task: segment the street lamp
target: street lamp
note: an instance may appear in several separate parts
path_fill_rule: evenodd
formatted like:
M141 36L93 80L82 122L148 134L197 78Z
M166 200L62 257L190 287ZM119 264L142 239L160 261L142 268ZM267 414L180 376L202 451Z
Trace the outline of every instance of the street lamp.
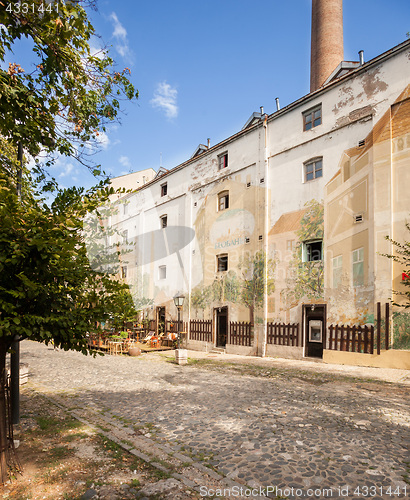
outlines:
M178 349L180 349L180 312L183 306L184 301L185 297L182 293L177 293L174 297L174 303L177 308L178 312Z

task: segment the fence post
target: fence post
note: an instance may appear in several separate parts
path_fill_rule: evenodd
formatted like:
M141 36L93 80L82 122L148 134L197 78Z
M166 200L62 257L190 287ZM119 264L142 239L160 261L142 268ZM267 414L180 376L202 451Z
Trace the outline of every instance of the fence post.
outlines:
M381 343L381 305L379 301L377 304L377 350L377 355L380 355Z
M389 348L389 303L386 303L385 306L385 349L388 350Z
M351 352L356 352L356 328L355 324L352 328L352 347Z

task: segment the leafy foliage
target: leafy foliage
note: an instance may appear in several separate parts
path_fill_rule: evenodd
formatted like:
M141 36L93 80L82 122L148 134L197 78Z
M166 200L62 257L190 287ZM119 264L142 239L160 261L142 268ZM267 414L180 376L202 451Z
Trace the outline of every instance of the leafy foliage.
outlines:
M393 314L393 349L410 349L410 313L402 311L395 311Z
M126 287L105 274L93 270L88 260L82 232L82 219L88 209L92 209L103 194L107 195L110 190L101 188L84 194L74 189L63 191L50 208L31 196L20 203L14 191L7 186L7 182L3 177L0 181L0 217L2 224L0 236L0 338L10 343L13 335L45 342L53 340L54 344L65 349L74 349L86 352L85 333L95 329L97 322L104 321L121 311L127 291Z
M393 254L381 254L384 256L399 264L402 268L402 272L410 276L410 241L406 241L403 243L396 241L386 236L386 240L390 241L393 244L394 250ZM393 305L410 309L410 278L402 282L403 289L394 291L394 293L398 298L402 298L403 300L393 302ZM406 223L405 227L410 234L410 223Z
M10 63L8 69L0 69L0 133L14 144L21 143L27 153L36 156L41 150L75 157L83 162L87 143L96 138L105 130L105 124L118 116L121 98L132 99L139 95L128 79L131 70L127 68L120 72L113 70L113 61L104 50L97 54L91 53L90 42L95 33L81 2L65 2L57 0L50 3L48 9L40 9L45 0L31 0L29 9L25 12L16 8L6 9L6 5L14 4L0 0L0 60L4 61L6 56L10 54L18 41L25 39L31 44L33 55L33 66L24 70L18 62Z
M324 290L324 271L323 260L306 262L302 262L302 252L303 242L319 239L323 239L324 230L323 226L324 214L323 204L311 199L306 205L306 211L301 220L300 227L297 233L298 241L293 259L290 263L290 278L287 279L287 289L284 294L290 303L297 302L304 297L309 300L323 298Z
M267 257L265 251L257 251L254 255L248 254L240 260L239 264L243 277L243 284L240 297L240 301L250 309L250 320L253 324L255 309L262 308L265 292L268 295L275 291L274 274L274 270L275 264L273 259ZM266 291L265 289L266 282Z

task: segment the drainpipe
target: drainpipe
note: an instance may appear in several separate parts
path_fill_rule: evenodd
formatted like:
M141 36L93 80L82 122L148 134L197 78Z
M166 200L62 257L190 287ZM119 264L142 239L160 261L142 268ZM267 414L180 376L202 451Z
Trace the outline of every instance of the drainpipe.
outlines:
M268 242L269 226L269 180L268 157L268 140L267 117L266 113L263 117L264 137L264 194L265 198L264 231L264 249L266 260L264 282L264 302L263 333L263 337L261 353L261 357L266 357L267 335L267 325L268 303L268 284L267 265L269 246Z

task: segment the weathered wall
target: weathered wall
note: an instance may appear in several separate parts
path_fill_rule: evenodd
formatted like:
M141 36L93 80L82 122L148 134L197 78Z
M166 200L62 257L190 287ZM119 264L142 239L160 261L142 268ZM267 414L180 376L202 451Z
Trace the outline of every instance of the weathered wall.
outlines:
M377 252L388 252L392 247L383 237L404 238L403 224L410 207L408 189L410 140L408 136L410 107L406 87L410 78L410 58L408 44L406 49L375 61L284 108L153 181L142 189L120 200L130 202L127 209L120 207L118 215L111 218L110 225L128 233L128 239L135 244L122 263L128 266L127 282L134 283L134 293L150 317L155 317L155 307L165 304L167 319L175 318L177 313L171 299L178 290L184 292L188 299L184 307L184 320L196 318L214 319L215 308L228 307L230 321L253 321L261 326L265 320L301 322L302 304L327 303L328 322L357 322L372 321L374 301L387 301L392 284L398 286L399 270ZM323 261L312 266L309 274L301 264L301 242L314 238L323 239ZM303 131L303 113L315 106L321 106L321 125ZM308 181L304 174L304 163L313 158L322 158L322 175ZM359 256L363 265L355 267L361 281L359 285L353 283L352 253L363 248ZM228 254L228 271L218 271L216 262L219 254ZM229 192L229 208L218 210L218 196L224 191ZM228 168L218 169L218 156L228 153ZM162 215L169 217L167 230L160 229ZM340 257L340 270L334 273L335 257ZM167 195L161 196L161 185L167 182ZM159 269L166 265L166 276L161 276ZM362 215L362 222L355 222L355 215Z

